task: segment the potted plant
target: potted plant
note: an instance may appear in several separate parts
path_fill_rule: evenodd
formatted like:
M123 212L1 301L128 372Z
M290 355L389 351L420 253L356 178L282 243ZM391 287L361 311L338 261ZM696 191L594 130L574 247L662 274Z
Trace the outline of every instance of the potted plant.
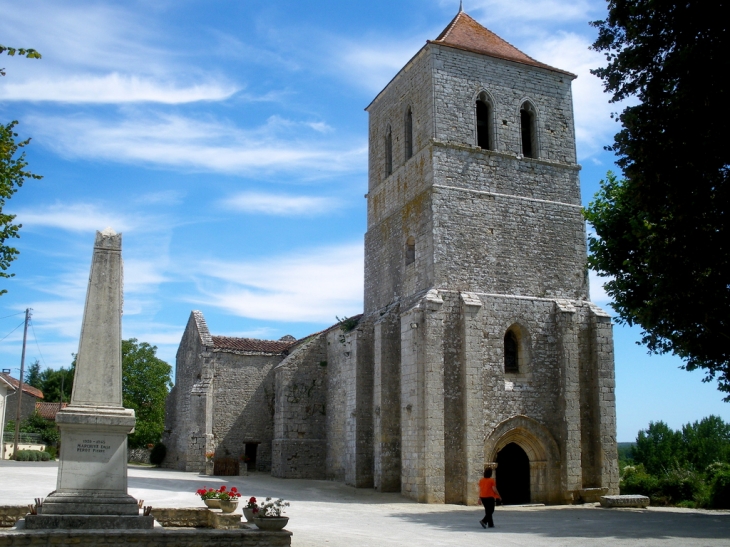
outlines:
M204 487L196 491L196 495L200 496L206 506L210 508L220 508L220 503L219 492L211 488Z
M238 505L239 499L241 496L236 487L231 487L231 489L227 491L225 485L222 485L218 492L221 510L225 513L230 513L234 512Z
M246 504L242 509L242 510L247 522L254 522L254 518L259 510L256 497L251 496Z
M259 507L254 516L254 522L259 529L269 531L282 529L287 525L289 518L281 514L284 507L290 506L289 502L282 499L273 500L268 496L265 503Z
M206 461L205 464L205 474L208 476L212 476L214 473L214 461L215 451L207 451L205 454Z

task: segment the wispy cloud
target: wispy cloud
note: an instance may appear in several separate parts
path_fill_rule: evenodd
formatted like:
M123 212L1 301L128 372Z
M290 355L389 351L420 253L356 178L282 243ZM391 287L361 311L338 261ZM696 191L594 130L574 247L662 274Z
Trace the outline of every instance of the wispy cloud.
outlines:
M329 173L363 171L366 167L367 147L365 142L343 144L339 141L309 138L301 129L308 125L273 116L262 126L245 130L223 122L205 121L174 115L157 115L139 112L119 121L102 122L92 118L32 117L27 121L39 143L48 145L65 156L99 159L118 162L137 163L229 173L260 173L261 168L270 172L307 172L310 177Z
M110 103L153 102L171 104L224 100L241 88L199 67L181 64L175 50L157 45L164 37L155 26L141 20L135 12L122 7L96 3L61 4L40 0L27 0L21 3L3 2L0 30L4 42L31 45L43 54L43 61L19 62L11 59L13 78L0 84L0 99L8 101L53 101L69 103ZM197 83L190 84L192 74Z
M178 83L163 82L139 76L112 73L101 76L78 76L27 80L20 83L8 83L0 88L0 99L10 101L53 101L71 103L112 103L153 102L171 104L224 100L234 94L239 88L218 82L183 87Z
M221 206L228 209L249 213L259 213L278 216L315 216L329 212L341 205L338 199L328 197L306 196L298 196L283 194L270 194L254 192L244 192L230 197L220 202Z
M591 301L603 307L610 306L612 299L606 292L603 285L610 280L610 278L598 276L592 269L589 273L590 296Z
M137 223L130 218L120 214L104 210L97 205L85 203L62 204L58 203L52 205L31 209L22 209L17 212L17 219L23 224L26 229L32 229L40 227L47 227L60 229L72 232L89 232L93 233L97 230L101 230L111 226L116 232L128 232L134 230Z
M293 321L332 322L335 316L358 314L362 307L363 251L361 243L344 246L310 250L290 256L264 258L260 261L227 262L223 261L210 261L199 264L196 274L200 293L205 298L191 297L190 301L201 305L218 307L238 316L264 320Z

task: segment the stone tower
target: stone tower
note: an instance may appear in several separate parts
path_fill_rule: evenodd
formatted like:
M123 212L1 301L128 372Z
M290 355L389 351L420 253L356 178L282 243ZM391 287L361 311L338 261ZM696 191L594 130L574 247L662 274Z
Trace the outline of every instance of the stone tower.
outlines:
M365 240L365 314L358 329L355 395L367 400L356 419L363 421L360 449L364 467L372 469L372 484L382 491L397 491L423 502L477 503L475 485L485 466L497 464L498 488L512 501L567 503L618 490L612 329L609 316L589 301L586 273L586 250L576 158L571 83L575 76L530 58L460 11L438 38L428 42L369 104L369 148L368 228ZM367 485L367 477L352 484Z

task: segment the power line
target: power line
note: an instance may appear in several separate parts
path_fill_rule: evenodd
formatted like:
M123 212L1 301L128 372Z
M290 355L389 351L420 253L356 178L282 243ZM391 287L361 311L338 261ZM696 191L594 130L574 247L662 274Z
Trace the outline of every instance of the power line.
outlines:
M23 314L26 312L22 311L14 314L13 314L2 317L0 317L0 320L7 318L12 317Z
M5 336L1 339L0 338L0 342L4 340L9 336L22 325L25 323L25 320L22 322L12 330ZM24 311L23 313L25 313Z

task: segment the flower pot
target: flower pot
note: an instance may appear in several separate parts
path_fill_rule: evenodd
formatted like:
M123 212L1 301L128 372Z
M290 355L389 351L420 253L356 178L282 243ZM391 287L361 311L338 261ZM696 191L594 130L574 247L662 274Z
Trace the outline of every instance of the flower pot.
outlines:
M281 530L288 524L289 517L254 517L254 522L259 529L269 531L276 531Z
M212 460L208 460L205 464L205 475L208 476L213 476L214 472L214 463Z
M220 504L220 508L223 513L231 513L235 511L238 506L239 500L219 500Z
M247 522L254 522L254 513L252 508L248 508L244 507L242 510L243 514L246 519Z
M221 509L221 504L220 506L221 500L216 498L215 498L213 499L205 499L203 500L205 504L208 508L215 509Z

